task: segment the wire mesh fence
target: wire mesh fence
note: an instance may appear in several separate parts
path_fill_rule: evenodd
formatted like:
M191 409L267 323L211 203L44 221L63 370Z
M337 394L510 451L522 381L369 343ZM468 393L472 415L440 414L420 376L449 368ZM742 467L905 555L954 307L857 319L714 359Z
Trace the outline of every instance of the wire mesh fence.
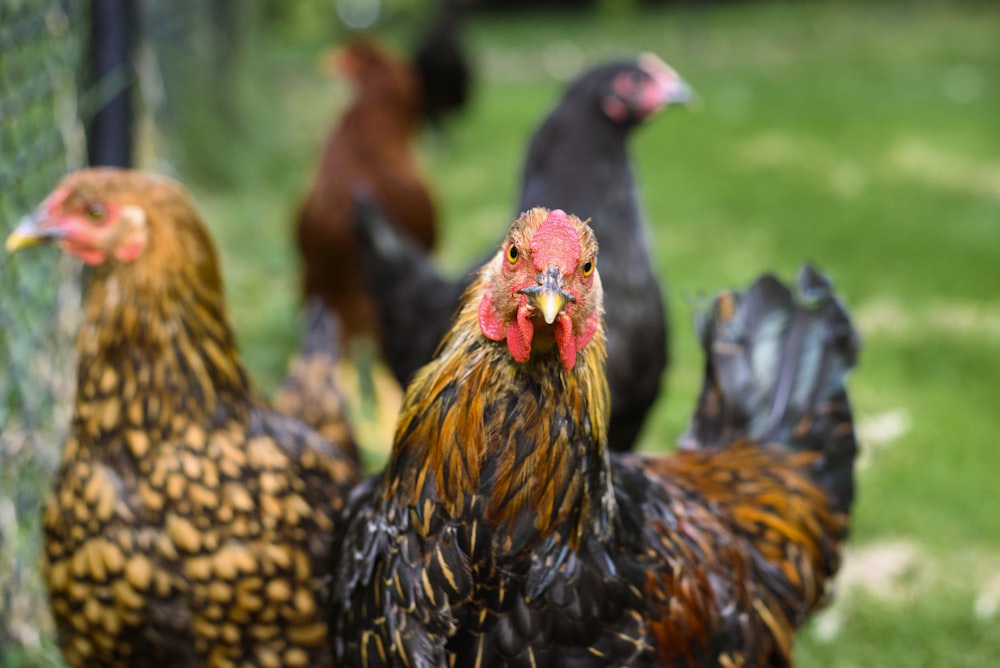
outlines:
M79 295L77 266L53 253L33 253L29 260L3 255L0 259L0 515L0 666L22 651L40 645L50 628L44 590L38 571L40 505L62 441L70 407L73 370L70 320L76 317ZM0 3L0 236L5 238L21 216L37 205L62 175L83 163L83 147L77 103L77 77L87 22L86 3L82 0L6 0Z
M202 34L198 44L214 46L208 58L229 63L232 49L224 39L256 4L239 0L218 0L159 3L128 0L0 0L0 240L5 239L23 216L33 210L65 173L89 164L128 165L133 157L149 163L151 117L165 106L161 85L190 87L191 59L182 58L192 35ZM71 418L75 380L73 342L80 314L80 264L58 252L33 250L10 257L0 249L0 668L60 663L52 643L52 626L39 569L41 507ZM218 80L224 80L232 65L221 68ZM133 114L132 101L139 101L138 113Z

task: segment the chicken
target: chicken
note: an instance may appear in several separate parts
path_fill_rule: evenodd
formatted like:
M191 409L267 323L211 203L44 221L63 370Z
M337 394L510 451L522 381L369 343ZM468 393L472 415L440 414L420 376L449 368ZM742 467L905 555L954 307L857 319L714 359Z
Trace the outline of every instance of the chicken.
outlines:
M839 564L839 548L847 533L853 470L854 431L842 381L856 358L857 340L847 315L823 283L798 300L774 277L761 278L745 292L720 296L702 332L708 355L708 387L696 414L691 450L664 457L608 452L609 391L604 370L603 292L593 231L573 215L535 207L516 220L502 246L466 292L460 310L435 359L418 372L407 391L388 467L353 490L335 540L345 542L332 561L329 624L335 660L350 666L789 666L795 630L820 603ZM728 433L717 425L735 415L746 416L744 435L731 442L698 441L698 436Z
M70 665L224 666L229 665L329 665L319 574L329 558L334 519L360 474L352 458L298 421L268 409L253 389L237 353L226 311L214 247L189 197L177 183L149 174L106 168L72 173L6 240L10 251L50 240L91 267L78 340L78 382L73 420L44 510L43 569L62 652Z
M591 220L602 245L603 264L611 270L607 275L608 376L612 399L609 444L614 451L632 450L648 412L658 396L668 360L668 326L663 294L648 248L649 231L642 217L626 144L631 132L660 108L690 99L691 91L672 69L650 53L635 61L604 64L580 76L533 135L525 162L523 187L517 207L519 213L536 206L558 207ZM379 223L363 211L357 216L364 271L375 299L383 333L383 354L398 379L405 384L419 367L430 359L441 338L447 330L462 294L474 272L455 280L441 277L412 240L389 241L393 231L366 231Z
M437 14L422 36L413 56L413 63L420 84L423 116L432 128L439 129L447 116L458 112L465 108L469 101L472 84L472 68L460 38L463 15L467 7L474 0L440 0Z
M355 99L341 115L327 143L312 186L300 210L297 222L298 246L303 264L303 284L305 296L320 296L341 320L345 344L351 344L359 336L374 337L378 332L376 314L359 267L357 245L350 223L353 188L368 186L399 228L405 231L425 252L433 247L436 239L436 212L429 190L415 159L412 145L419 123L421 104L417 78L409 64L373 41L358 39L343 47L332 57L333 67L350 78L357 89Z

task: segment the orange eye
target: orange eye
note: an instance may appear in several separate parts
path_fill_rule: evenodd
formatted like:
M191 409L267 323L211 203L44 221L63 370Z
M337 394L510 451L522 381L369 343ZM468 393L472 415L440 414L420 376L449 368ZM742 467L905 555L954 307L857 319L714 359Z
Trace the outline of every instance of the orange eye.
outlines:
M519 251L515 244L511 244L508 249L507 256L508 261L512 264L518 260L519 255Z
M593 273L594 269L594 260L587 260L584 264L582 268L582 273L584 277L588 277Z
M84 208L84 212L87 217L94 221L100 221L104 219L106 215L106 209L102 203L98 202L88 202Z

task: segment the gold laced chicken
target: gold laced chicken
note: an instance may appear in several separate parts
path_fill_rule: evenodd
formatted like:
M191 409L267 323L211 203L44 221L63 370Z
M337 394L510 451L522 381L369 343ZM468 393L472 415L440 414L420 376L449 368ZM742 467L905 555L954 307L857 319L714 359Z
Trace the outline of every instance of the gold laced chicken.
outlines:
M177 183L151 174L113 169L91 169L72 174L6 240L10 252L46 240L90 265L81 329L77 340L78 382L73 419L45 507L43 567L61 648L72 666L313 666L330 664L319 578L328 560L335 518L359 474L348 437L331 444L299 421L271 410L253 389L237 353L225 310L221 277L212 242L190 198Z
M797 296L773 276L763 276L745 291L722 293L701 319L700 331L707 358L705 384L683 452L668 457L610 453L607 442L609 411L602 290L595 236L588 225L563 211L534 208L515 221L498 252L473 281L435 359L417 373L407 391L388 468L355 488L338 529L343 548L334 554L329 622L336 662L349 666L786 666L792 663L795 631L825 599L848 530L856 447L844 380L854 363L859 342L845 310L832 295L829 282L810 268L803 270Z

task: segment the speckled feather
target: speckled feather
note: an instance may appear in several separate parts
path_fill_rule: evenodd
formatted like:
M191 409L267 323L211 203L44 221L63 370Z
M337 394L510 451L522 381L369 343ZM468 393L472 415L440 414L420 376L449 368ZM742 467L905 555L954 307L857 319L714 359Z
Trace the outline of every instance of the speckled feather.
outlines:
M566 370L554 348L534 350L527 364L515 364L504 342L487 339L477 325L475 312L484 292L491 289L504 248L467 292L461 309L435 360L417 374L407 393L389 467L354 491L341 526L345 549L334 558L329 619L336 660L350 666L779 666L791 663L794 631L823 599L839 563L839 546L846 533L848 515L838 512L815 479L822 466L822 449L797 452L795 443L763 444L746 439L724 444L706 444L671 457L621 456L607 452L608 390L604 372L603 327L579 353L576 366ZM833 437L851 433L849 409L823 393L798 421L804 426L818 420ZM531 211L515 223L510 238L532 235L538 218ZM594 242L587 227L577 221L584 250Z
M77 347L79 354L78 387L73 422L44 512L44 569L61 648L70 665L251 666L325 665L330 661L316 566L327 559L335 517L358 474L352 459L300 423L270 410L251 389L224 312L221 281L212 244L189 199L176 184L150 175L116 170L90 170L70 176L58 192L68 210L99 201L143 208L149 243L135 262L106 261L92 268Z

